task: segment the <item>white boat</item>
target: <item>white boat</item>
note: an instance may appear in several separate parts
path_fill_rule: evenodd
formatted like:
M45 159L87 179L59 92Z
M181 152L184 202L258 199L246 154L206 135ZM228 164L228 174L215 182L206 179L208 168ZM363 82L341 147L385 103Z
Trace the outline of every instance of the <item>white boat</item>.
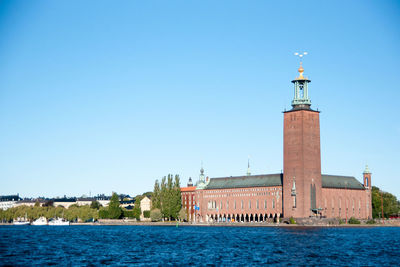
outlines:
M50 220L49 219L48 225L51 226L65 226L70 225L70 222L66 220L63 218L54 218Z
M46 218L45 217L41 217L32 222L32 225L38 225L36 226L41 225L47 225L48 223Z
M30 225L30 221L27 218L27 214L25 214L25 217L19 217L15 220L13 220L13 225Z
M13 221L13 225L30 225L30 222L28 221L21 221L23 220L20 221L16 220L18 221Z

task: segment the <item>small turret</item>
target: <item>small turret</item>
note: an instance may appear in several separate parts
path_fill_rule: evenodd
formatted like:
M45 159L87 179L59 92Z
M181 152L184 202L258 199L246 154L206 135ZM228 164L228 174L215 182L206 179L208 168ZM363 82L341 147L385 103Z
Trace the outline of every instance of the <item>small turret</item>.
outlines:
M190 176L189 178L189 182L188 180L187 186L189 187L193 186L192 178Z
M303 76L304 70L303 66L302 65L302 60L303 56L308 54L309 53L305 52L301 54L295 52L295 55L300 57L300 67L298 68L299 76L295 78L292 82L293 84L294 82L294 98L292 102L292 105L293 109L309 109L311 105L311 102L308 95L308 83L312 82L308 79L309 78Z
M371 187L371 173L368 166L367 164L363 173L364 187L367 189L371 189L372 185Z

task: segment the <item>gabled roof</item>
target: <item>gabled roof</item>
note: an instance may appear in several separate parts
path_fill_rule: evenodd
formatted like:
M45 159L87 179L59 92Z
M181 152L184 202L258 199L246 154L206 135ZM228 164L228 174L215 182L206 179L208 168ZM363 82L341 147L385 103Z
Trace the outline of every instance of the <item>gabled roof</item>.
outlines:
M365 188L355 177L349 176L325 175L323 173L322 178L322 187L325 188L353 189L364 190Z
M208 184L204 189L214 189L235 188L258 187L282 186L282 182L283 174L267 174L265 175L261 175L243 176L216 178L211 178Z
M211 178L209 182L204 189L218 189L237 188L260 187L282 186L283 174L277 173L279 174L266 174L262 175L242 176L214 178ZM327 175L323 174L321 175L322 181L322 187L324 188L353 189L364 190L364 187L355 177L349 176Z

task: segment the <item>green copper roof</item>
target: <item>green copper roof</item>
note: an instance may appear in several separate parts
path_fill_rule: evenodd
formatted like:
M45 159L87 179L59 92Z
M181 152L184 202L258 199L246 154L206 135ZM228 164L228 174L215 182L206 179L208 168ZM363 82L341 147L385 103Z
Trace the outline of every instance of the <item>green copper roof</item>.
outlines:
M215 178L211 178L209 184L204 189L216 189L235 188L258 187L278 186L282 186L282 174L269 174L267 175L263 175L241 176L231 177Z
M346 189L344 188L353 189L358 189L362 190L365 189L363 185L355 178L351 176L346 176L326 175L322 175L322 187L325 188L339 188Z
M366 174L367 173L371 173L367 164L363 173Z
M208 184L203 189L217 189L236 188L259 187L282 186L283 174L268 174L264 175L241 176L216 178L211 178ZM364 187L356 178L349 176L326 175L322 174L322 188L338 188L357 189L361 190L365 189Z

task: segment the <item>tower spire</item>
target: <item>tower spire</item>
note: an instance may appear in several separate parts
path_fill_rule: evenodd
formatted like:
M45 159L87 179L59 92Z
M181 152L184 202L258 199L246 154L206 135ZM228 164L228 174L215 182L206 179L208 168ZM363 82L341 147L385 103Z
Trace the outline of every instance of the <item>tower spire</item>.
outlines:
M249 160L250 156L248 158L248 165L247 172L247 176L250 176L251 175L250 168Z
M201 182L205 182L204 170L203 165L203 161L201 161L201 167L200 171L199 180Z
M295 108L309 109L311 105L311 102L308 95L308 83L312 81L307 78L308 77L304 77L303 72L304 74L303 62L302 60L304 56L308 54L307 52L299 53L295 52L297 53L294 54L300 58L300 67L298 68L299 76L295 78L292 82L293 84L294 82L294 98L292 102L292 106L295 110Z

